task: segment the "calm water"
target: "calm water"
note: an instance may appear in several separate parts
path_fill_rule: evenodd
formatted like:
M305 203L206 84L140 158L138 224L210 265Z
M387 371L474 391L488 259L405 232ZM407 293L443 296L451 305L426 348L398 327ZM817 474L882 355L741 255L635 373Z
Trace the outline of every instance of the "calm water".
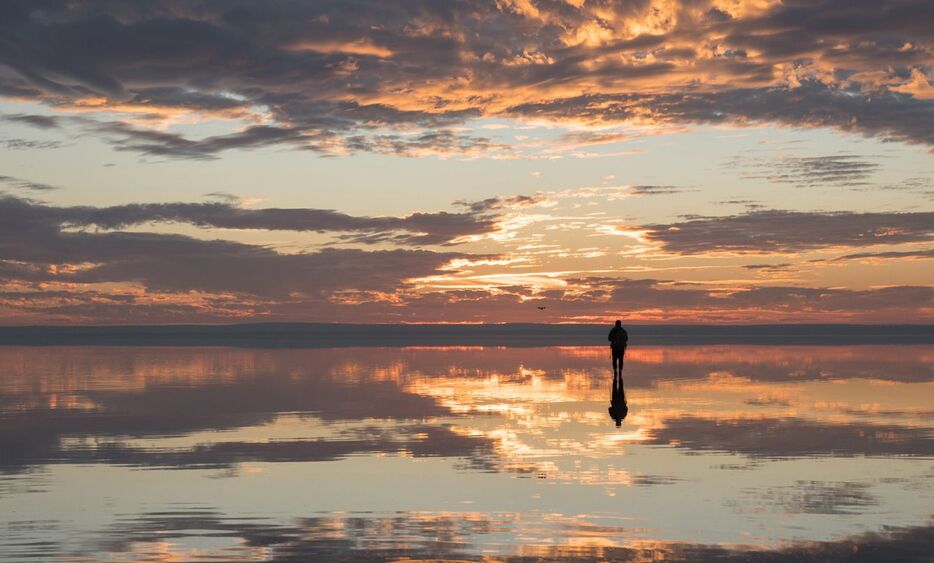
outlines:
M629 413L618 429L607 412L612 388L607 348L353 348L302 350L261 350L214 348L0 347L0 557L4 560L280 560L380 558L581 557L632 559L779 556L821 559L857 554L873 559L924 559L931 554L934 507L934 346L789 347L767 346L683 346L630 348L624 374Z

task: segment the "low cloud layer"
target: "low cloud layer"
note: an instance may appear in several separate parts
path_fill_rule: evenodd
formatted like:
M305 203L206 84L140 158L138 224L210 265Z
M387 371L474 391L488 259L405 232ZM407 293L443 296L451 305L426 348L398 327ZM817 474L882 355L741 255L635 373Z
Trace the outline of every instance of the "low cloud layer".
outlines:
M925 259L934 258L934 248L914 251L894 251L873 253L869 252L848 254L834 259L833 261L862 260L869 259Z
M878 213L863 213L841 212L834 213L763 210L743 214L714 217L690 217L683 221L665 224L652 224L643 227L647 239L660 244L664 250L680 254L697 254L711 252L769 253L786 253L840 246L853 247L920 242L929 242L934 236L934 212Z
M756 180L763 179L773 183L780 183L806 187L829 185L850 187L867 185L874 172L880 168L879 164L859 155L843 154L842 155L803 157L779 157L770 159L744 160L735 161L743 168L742 178Z
M321 210L277 210L243 212L226 204L133 205L108 208L72 207L52 207L10 197L0 200L0 275L10 281L38 283L95 284L114 282L136 283L151 290L177 292L199 291L241 293L270 298L284 298L294 294L319 297L328 291L347 290L393 291L408 278L436 273L440 267L463 254L400 249L368 252L360 249L327 248L316 252L283 254L266 247L225 240L204 240L182 235L117 231L77 230L73 228L91 226L116 228L145 222L175 220L201 225L226 226L232 228L282 228L314 230L359 230L379 233L379 225L406 229L406 219L386 220L358 218ZM432 226L432 216L410 219L420 229ZM444 215L436 224L444 230Z
M471 251L443 251L443 247L486 236L483 248L496 250L495 241L527 207L551 203L553 193L459 202L462 212L413 213L402 217L366 217L319 209L249 209L234 202L133 204L104 207L50 205L11 196L0 198L0 311L13 322L213 322L246 318L354 322L447 321L515 322L596 321L610 317L647 321L694 322L700 317L712 322L801 322L844 321L924 322L933 312L934 288L907 283L861 289L819 286L803 287L795 283L702 285L656 276L641 279L568 273L510 286L492 277L472 284L469 277L515 257ZM639 226L640 237L669 253L688 256L724 253L789 253L803 250L929 242L934 213L838 213L755 211L740 215L690 218L676 223ZM238 233L265 230L324 234L317 251L287 252L259 244L165 232L174 223ZM760 279L797 271L794 263L753 262L742 266ZM847 253L840 260L927 256L923 251Z
M230 202L187 203L147 203L102 207L79 206L65 207L54 207L9 197L0 199L0 215L9 221L31 222L35 225L50 222L69 228L97 227L108 230L116 230L148 223L188 223L196 226L243 230L275 230L326 233L344 233L347 239L362 242L375 242L386 239L398 244L417 245L451 244L461 237L485 234L496 230L496 223L492 217L477 212L459 213L416 213L403 217L359 217L324 209L292 208L245 209ZM0 176L0 181L31 190L47 190L53 187L8 177Z
M16 177L4 175L0 175L0 186L9 189L37 192L51 191L57 189L56 187L45 183L31 181Z

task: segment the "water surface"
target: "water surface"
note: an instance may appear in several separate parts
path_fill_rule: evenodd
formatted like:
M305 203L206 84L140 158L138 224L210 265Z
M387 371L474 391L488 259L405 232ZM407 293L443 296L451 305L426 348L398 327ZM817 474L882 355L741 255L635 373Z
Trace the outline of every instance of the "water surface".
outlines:
M868 557L921 559L931 553L934 476L934 346L756 346L633 347L627 355L624 378L629 414L618 429L609 414L611 374L606 347L489 348L479 347L267 349L95 347L0 347L0 555L5 560L278 560L379 558L584 557L625 559L782 556L821 560L860 553Z

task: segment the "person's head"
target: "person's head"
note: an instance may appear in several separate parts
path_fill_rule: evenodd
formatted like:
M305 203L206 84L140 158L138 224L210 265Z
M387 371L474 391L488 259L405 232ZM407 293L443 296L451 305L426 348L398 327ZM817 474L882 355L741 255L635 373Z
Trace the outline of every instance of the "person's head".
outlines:
M609 409L610 416L614 420L617 427L621 427L622 421L627 417L628 413L628 405L625 401L621 405L617 403L613 404Z
M621 320L616 320L615 322L615 326L617 327L621 327Z

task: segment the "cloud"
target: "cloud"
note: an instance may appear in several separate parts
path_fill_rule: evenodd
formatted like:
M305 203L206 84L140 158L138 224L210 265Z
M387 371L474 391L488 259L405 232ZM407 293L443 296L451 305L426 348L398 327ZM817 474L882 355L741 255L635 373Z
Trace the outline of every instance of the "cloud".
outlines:
M770 272L787 270L792 267L792 263L781 263L777 264L751 264L741 266L745 269Z
M918 259L934 258L934 249L924 249L922 250L900 251L895 251L875 253L857 253L841 256L833 259L833 261L860 260L863 259L905 259L920 258Z
M639 322L696 322L700 318L719 323L756 322L849 322L859 321L888 322L927 322L934 311L934 288L923 286L896 286L857 290L823 287L765 286L699 286L667 280L563 277L558 280L556 289L534 290L524 287L497 286L495 291L487 288L468 289L434 288L421 281L421 291L400 296L395 308L386 304L368 303L366 315L395 314L394 319L447 322L470 321L485 322L601 322L616 318ZM544 313L538 306L547 307Z
M197 204L142 204L104 208L80 207L52 207L10 197L0 199L0 260L5 261L7 276L25 271L27 280L63 283L133 282L157 291L194 291L242 293L269 298L284 298L294 294L317 296L336 290L390 291L402 285L406 279L432 274L455 258L463 258L464 254L431 252L423 250L390 250L369 252L357 249L326 248L317 252L283 254L263 246L220 240L203 240L181 235L115 231L64 230L89 226L117 228L149 221L181 220L201 225L226 226L230 228L284 228L314 230L350 230L379 231L379 225L405 229L449 229L446 215L417 214L407 219L364 219L354 227L355 218L328 211L308 210L245 210L221 203ZM437 233L435 241L449 240Z
M670 195L682 193L698 191L699 190L673 186L647 185L638 185L630 188L630 192L635 195L641 196L658 195Z
M20 190L40 192L50 191L59 189L57 187L47 184L23 179L11 176L4 175L0 175L0 184L4 185L5 187Z
M914 212L900 213L804 212L777 210L761 210L738 215L714 217L690 217L684 221L667 224L652 224L639 227L646 239L659 244L664 250L680 254L698 254L710 252L772 253L786 253L840 246L853 247L930 241L934 233L934 212Z
M837 319L872 318L879 322L899 322L930 317L934 288L919 286L898 286L861 290L835 288L775 286L757 287L739 287L695 286L663 280L603 278L564 278L565 289L538 291L531 295L501 287L493 296L488 291L470 291L430 294L408 300L408 308L427 316L431 311L435 320L462 319L502 322L508 321L541 322L542 317L536 307L545 306L550 315L547 319L600 320L611 318L664 322L695 322L698 317L723 322L755 319L759 322L811 322L817 319L832 317Z
M497 142L454 132L453 126L480 117L525 117L602 124L774 123L797 127L827 127L887 139L934 145L930 58L929 3L922 0L794 3L632 2L615 3L485 2L442 4L426 1L349 5L342 2L285 2L270 6L219 3L188 5L160 1L134 6L51 0L40 6L20 3L4 6L0 28L6 41L0 51L0 96L41 103L60 111L128 113L133 121L103 123L95 132L111 140L116 149L167 158L212 158L226 150L271 147L301 148L331 154L362 150L398 154L477 154L503 151ZM240 131L199 140L136 125L147 120L157 125L183 113L203 118L239 120ZM572 132L563 141L582 145L624 140L615 133ZM48 129L61 123L22 115L11 119Z
M443 155L452 154L465 155L485 153L490 153L494 151L510 151L506 145L492 143L490 139L457 134L449 130L441 130L424 133L414 137L398 135L356 135L345 138L342 145L345 149L355 152L362 151L408 157L423 156L429 154Z
M466 208L473 213L482 213L499 210L508 209L515 209L533 206L546 202L550 194L540 193L532 195L498 196L478 201L458 201L454 204Z
M632 138L624 133L619 133L592 131L575 131L563 134L558 140L558 143L563 146L570 147L580 147L621 142Z
M701 123L712 124L739 123L770 123L798 127L826 127L887 139L934 145L934 112L930 103L897 94L873 95L841 91L818 82L806 82L795 88L776 87L751 89L739 89L715 93L646 95L590 94L541 102L532 102L509 107L507 115L565 120L583 120L598 123L619 123L638 120L648 111L657 123Z
M5 139L0 139L0 143L8 150L44 150L61 148L65 144L58 141L40 141L17 138L7 138Z
M868 179L880 168L879 164L858 155L842 154L842 155L808 157L792 157L788 156L769 159L734 159L733 165L742 167L747 171L740 176L746 179L763 179L773 183L783 183L806 187L825 185L844 186L859 186L868 184Z
M54 207L15 198L0 198L0 214L13 221L13 216L28 217L35 227L42 223L55 224L69 228L99 227L110 231L150 223L188 223L196 226L239 230L252 229L326 233L331 232L355 232L363 234L348 236L353 241L374 243L387 238L398 244L421 245L452 244L462 237L490 233L497 229L495 218L478 210L467 213L418 212L402 217L368 217L352 216L332 210L301 208L285 208L246 209L235 205L233 201L196 203L131 204L107 207L74 206L70 207ZM7 182L13 187L34 190L48 190L54 187L0 175L0 182Z
M6 114L0 116L0 120L10 121L10 122L27 124L40 129L56 129L60 127L60 122L61 118L55 116L28 114Z
M534 290L524 286L468 289L456 289L424 282L439 273L450 274L447 264L464 254L400 251L371 252L332 249L309 254L279 255L269 250L255 257L253 247L246 248L244 257L222 245L191 248L183 241L146 241L147 256L134 258L137 242L129 243L129 253L112 241L100 238L81 242L106 250L108 259L86 270L65 264L9 258L0 274L9 283L33 284L25 290L0 291L0 306L11 319L105 323L150 322L212 322L248 317L289 321L372 322L600 322L615 318L639 322L696 322L699 317L713 323L812 322L929 322L934 312L934 287L905 285L858 290L824 287L767 286L696 286L664 280L603 278L563 278L555 281L559 289ZM98 292L92 284L119 281L140 284L150 290L142 295L132 287ZM85 255L63 254L57 260L74 260ZM170 253L158 247L164 243L171 247ZM231 293L253 297L235 299ZM60 288L47 287L52 284L69 284Z

